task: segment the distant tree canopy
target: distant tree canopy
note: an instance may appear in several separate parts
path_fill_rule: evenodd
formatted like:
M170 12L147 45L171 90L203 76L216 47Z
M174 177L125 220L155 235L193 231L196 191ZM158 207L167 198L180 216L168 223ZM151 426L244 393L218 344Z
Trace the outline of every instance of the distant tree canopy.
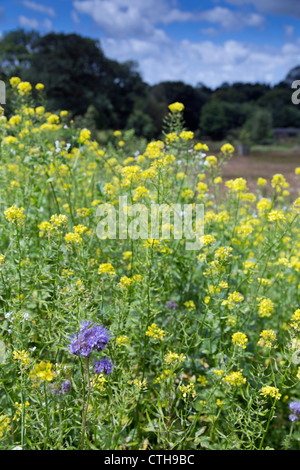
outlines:
M270 138L270 126L279 127L300 127L300 109L291 102L291 83L300 77L300 66L293 68L287 75L285 80L273 87L266 84L237 82L233 84L224 83L214 90L200 83L194 87L179 81L165 81L151 87L143 81L135 62L129 61L122 63L106 58L102 50L99 41L76 34L51 33L42 36L36 31L27 32L19 29L4 34L0 41L0 78L6 80L13 76L20 76L22 80L30 81L33 85L40 82L46 85L49 110L67 109L72 112L78 125L86 123L93 129L124 129L134 128L137 135L142 135L148 138L158 137L170 103L177 101L184 103L184 118L187 128L214 139L223 139L234 130L251 127L251 122L255 122L255 115L259 118ZM8 90L7 108L9 112L9 89Z

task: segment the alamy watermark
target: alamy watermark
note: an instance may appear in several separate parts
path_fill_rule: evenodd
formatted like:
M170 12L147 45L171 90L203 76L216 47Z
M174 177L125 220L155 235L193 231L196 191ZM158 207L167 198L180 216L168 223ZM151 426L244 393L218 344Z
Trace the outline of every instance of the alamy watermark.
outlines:
M6 104L6 88L5 84L1 79L0 82L0 105L5 104Z
M182 204L178 203L172 204L151 204L149 208L146 205L137 203L132 205L127 204L127 196L120 196L118 208L112 204L103 204L97 207L96 216L101 218L97 225L96 233L99 239L120 239L169 240L173 237L176 240L185 239L185 250L199 250L203 246L204 226L204 204Z
M300 80L297 80L293 82L291 86L293 88L291 89L296 89L295 93L294 91L291 98L292 102L294 105L298 105L300 102Z

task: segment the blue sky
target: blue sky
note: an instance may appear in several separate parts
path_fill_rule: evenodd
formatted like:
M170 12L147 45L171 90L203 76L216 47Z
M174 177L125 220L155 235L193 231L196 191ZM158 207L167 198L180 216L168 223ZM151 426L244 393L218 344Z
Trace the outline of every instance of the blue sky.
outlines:
M36 29L42 33L55 32L74 32L100 40L101 46L106 56L120 61L133 60L138 61L140 73L146 82L153 84L166 80L180 80L193 85L201 82L213 88L226 81L232 83L237 81L250 82L279 83L293 66L300 65L300 0L103 0L0 0L0 34L21 27L27 30Z

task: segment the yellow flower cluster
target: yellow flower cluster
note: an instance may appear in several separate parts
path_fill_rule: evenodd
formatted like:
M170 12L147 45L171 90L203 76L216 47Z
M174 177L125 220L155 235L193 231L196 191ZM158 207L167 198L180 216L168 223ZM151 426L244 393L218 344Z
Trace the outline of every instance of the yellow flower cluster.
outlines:
M162 329L158 328L156 324L155 323L151 323L153 324L147 328L149 329L146 332L146 336L148 336L154 339L158 339L162 342L166 333Z
M226 306L231 310L235 307L236 303L242 302L244 299L243 295L238 292L235 291L235 292L229 294L227 299L222 301L222 306Z
M142 381L138 380L140 379L136 379L132 381L128 381L128 384L132 384L136 386L140 391L144 391L144 393L147 389L147 380L145 379Z
M84 144L88 143L91 137L91 131L85 128L86 129L81 129L79 139L79 143L83 143Z
M179 389L183 397L184 398L188 398L190 397L195 398L196 394L195 388L193 383L189 383L188 385L181 385L180 384Z
M280 399L281 395L278 388L270 386L264 386L261 390L261 395L263 395L265 399L266 398L269 396L278 400Z
M247 181L243 178L238 178L237 179L228 181L224 184L229 188L229 190L234 193L239 193L243 191L247 191Z
M91 381L91 387L96 389L101 392L103 392L105 389L105 385L108 381L105 378L103 374L98 374L94 376Z
M164 362L167 364L171 365L176 366L185 360L186 357L182 354L178 355L177 353L172 353L174 352L170 351L165 355L164 360Z
M274 314L274 305L271 299L265 298L267 299L263 299L259 298L259 306L258 311L259 315L261 318L266 317L270 317L273 312Z
M237 346L242 347L240 348L245 349L247 344L248 340L247 336L243 333L239 332L237 332L232 335L232 343Z
M183 111L184 107L185 106L181 103L179 102L175 102L173 103L168 106L169 110L173 113L179 113Z
M80 235L78 233L74 232L70 232L65 235L65 240L68 245L72 244L76 245L80 245L82 243L82 239Z
M224 144L221 148L222 149L220 149L222 153L228 154L232 154L233 153L235 149L231 144L227 143L228 144Z
M242 376L242 371L234 371L236 372L232 372L229 374L224 376L223 380L224 382L229 384L232 386L241 386L241 385L246 383L246 378Z
M124 344L128 344L129 346L130 342L130 341L128 337L129 336L121 335L120 336L116 338L116 345L117 343L118 347L122 347Z
M285 189L289 187L289 183L286 181L285 177L281 174L275 174L272 179L271 184L271 185L275 190L278 194L279 193L283 190L281 189Z
M18 83L17 88L19 94L23 96L26 95L27 95L31 92L32 88L31 84L28 82L22 82L22 81Z
M200 375L197 379L197 382L199 382L201 386L205 387L208 382L205 376L204 375Z
M40 363L35 365L33 370L29 374L32 379L39 379L43 381L52 381L56 374L53 370L53 366L54 365L49 362L41 361Z
M12 223L17 223L17 225L21 225L24 221L25 217L24 213L24 209L23 207L19 208L15 205L12 206L4 211L4 214L7 220Z
M13 359L19 361L25 365L28 365L30 362L30 358L28 353L24 350L20 351L13 351Z
M291 320L291 327L296 330L300 330L300 309L297 309L294 313Z
M4 414L0 414L0 437L1 439L4 435L4 434L9 432L11 428L10 427L11 420L8 416Z
M196 309L196 307L194 301L190 300L188 302L187 300L184 304L185 308L186 306L187 308L190 312Z
M260 335L260 338L257 344L262 347L264 347L271 348L276 339L276 333L271 329L267 330L263 330Z
M98 274L108 274L114 276L115 274L115 270L111 263L104 263L100 265L99 264L98 270Z
M15 414L13 420L14 421L19 421L22 413L22 403L15 402L14 404L16 408ZM24 404L24 409L26 410L30 405L30 404L27 400ZM28 413L26 413L25 418L28 419L29 417Z

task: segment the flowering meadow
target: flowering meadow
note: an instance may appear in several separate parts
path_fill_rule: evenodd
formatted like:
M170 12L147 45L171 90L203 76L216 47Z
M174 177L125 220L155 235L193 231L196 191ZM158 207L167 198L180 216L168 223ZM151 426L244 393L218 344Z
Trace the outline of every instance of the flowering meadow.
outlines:
M13 115L7 116L1 110L0 129L0 237L0 448L42 450L112 449L125 450L299 449L300 439L300 278L299 195L289 194L289 183L282 174L270 175L269 181L259 177L255 191L249 192L245 177L226 181L222 180L222 168L234 152L233 146L225 143L215 155L184 126L181 103L170 104L161 139L147 143L135 137L132 131L113 131L105 146L92 139L89 129L76 129L67 111L46 112L46 96L43 84L32 85L13 76L8 84L14 92ZM186 250L186 240L174 237L172 222L170 238L99 237L96 232L100 219L96 209L104 203L118 210L119 197L126 195L130 204L139 203L149 208L154 204L204 204L204 233L199 250ZM294 171L300 182L300 167Z

